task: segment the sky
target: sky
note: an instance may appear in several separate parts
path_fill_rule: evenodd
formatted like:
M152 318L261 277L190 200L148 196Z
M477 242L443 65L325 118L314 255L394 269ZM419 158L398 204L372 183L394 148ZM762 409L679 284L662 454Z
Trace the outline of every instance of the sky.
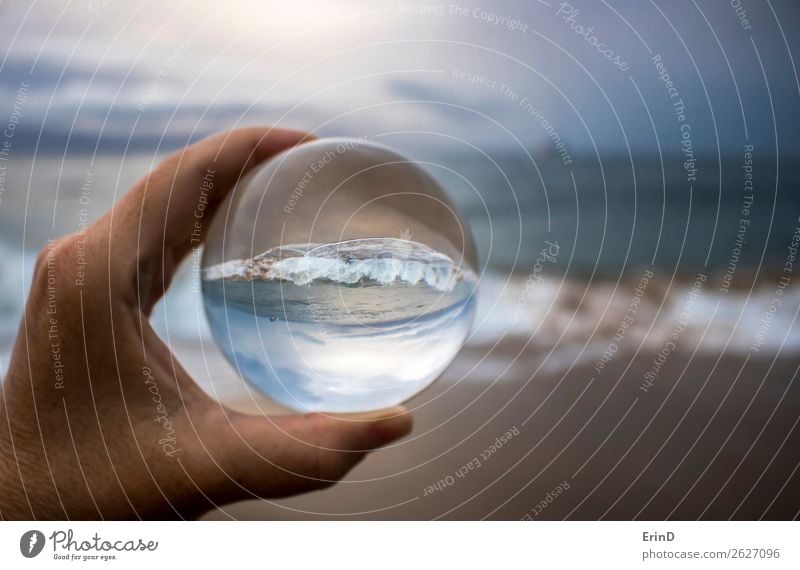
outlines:
M15 148L29 152L117 152L140 149L170 149L214 131L243 125L268 123L331 135L369 136L389 132L434 132L441 136L441 150L466 144L512 152L525 148L557 150L555 142L560 140L571 153L680 152L685 123L689 126L692 149L699 153L739 153L745 143L795 156L800 147L800 84L793 56L800 54L800 5L790 0L689 0L685 2L626 0L555 2L536 1L435 3L298 0L275 2L144 0L0 0L0 123L13 122ZM684 120L679 119L674 104L685 102ZM673 92L659 73L669 74Z

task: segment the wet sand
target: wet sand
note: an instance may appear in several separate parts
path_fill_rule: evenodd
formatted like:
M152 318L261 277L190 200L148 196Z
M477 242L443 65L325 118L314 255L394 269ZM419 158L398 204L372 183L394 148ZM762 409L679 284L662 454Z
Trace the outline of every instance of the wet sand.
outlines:
M796 381L800 355L766 356L692 354L695 346L684 346L671 354L646 392L642 388L645 374L652 369L655 350L642 349L638 354L618 352L598 375L592 363L561 370L545 370L550 360L527 347L516 357L524 343L508 339L495 347L470 347L463 352L440 381L409 403L416 421L412 436L367 458L341 483L326 490L279 501L248 500L208 514L209 519L528 519L795 519L800 511L800 382Z

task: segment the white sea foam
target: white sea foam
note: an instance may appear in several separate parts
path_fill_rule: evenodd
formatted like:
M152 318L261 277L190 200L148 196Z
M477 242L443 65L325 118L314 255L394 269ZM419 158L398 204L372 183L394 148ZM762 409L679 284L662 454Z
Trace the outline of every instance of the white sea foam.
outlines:
M686 308L693 282L653 279L638 306L632 322L625 320L634 295L635 281L624 283L599 282L591 284L578 280L544 279L533 287L523 279L485 272L481 278L475 324L468 343L474 345L491 345L499 338L535 339L531 346L546 352L552 348L579 347L584 350L580 360L595 361L598 346L604 349L613 341L621 350L659 350L669 341ZM680 337L680 343L701 353L725 353L746 354L752 350L759 324L768 317L770 326L759 347L759 354L792 353L800 350L800 324L796 317L800 302L800 286L783 290L779 312L771 313L770 307L776 294L775 281L766 278L753 291L738 289L721 294L712 276L691 305L691 314ZM623 341L614 338L624 321L626 325Z
M467 342L474 347L490 346L500 337L526 340L534 336L531 347L547 354L552 348L568 350L566 364L573 365L572 349L584 350L579 360L592 363L611 341L631 301L634 283L617 287L612 283L546 278L531 288L525 278L485 272L481 277L474 331ZM718 294L711 278L694 305L688 328L681 336L681 344L707 354L747 353L752 345L759 325L767 313L775 292L774 280L767 278L751 293L747 290L730 290L726 295ZM191 267L187 263L176 276L167 295L153 312L154 326L164 338L193 347L209 337L200 293L191 291ZM673 283L663 303L655 291L669 287L669 281L658 280L649 286L635 319L620 346L620 350L660 350L670 335L675 318L685 305L689 284ZM0 242L0 284L4 294L0 300L0 369L6 368L11 345L16 335L30 284L35 252L21 252ZM772 318L771 325L758 354L795 353L800 350L800 321L794 319L800 304L800 286L793 285L783 293L780 310ZM197 375L205 371L204 358L198 358ZM307 246L297 250L296 256L310 252ZM520 313L520 298L528 300ZM490 375L485 375L487 382L495 379Z
M205 280L227 279L232 280L281 280L303 285L318 281L325 281L350 285L361 283L389 284L398 282L410 285L424 284L439 291L451 291L459 282L466 281L474 282L478 279L472 271L456 263L448 256L420 243L396 238L366 238L327 244L292 244L273 248L250 259L232 260L204 269Z

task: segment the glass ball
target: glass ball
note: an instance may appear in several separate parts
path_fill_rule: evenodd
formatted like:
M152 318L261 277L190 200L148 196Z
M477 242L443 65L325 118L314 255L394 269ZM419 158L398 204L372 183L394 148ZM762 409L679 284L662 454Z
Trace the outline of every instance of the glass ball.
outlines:
M202 261L202 286L204 303L212 334L229 361L250 385L276 402L293 410L348 413L380 409L403 403L431 384L452 361L471 329L478 276L473 244L464 222L436 180L418 165L383 145L362 139L323 139L297 146L276 156L243 178L220 208L209 229Z

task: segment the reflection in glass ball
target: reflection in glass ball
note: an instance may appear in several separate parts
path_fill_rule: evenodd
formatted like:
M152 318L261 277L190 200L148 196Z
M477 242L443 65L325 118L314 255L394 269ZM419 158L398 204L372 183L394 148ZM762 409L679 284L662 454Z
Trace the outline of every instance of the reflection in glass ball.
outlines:
M355 412L391 407L410 398L434 381L454 358L470 330L478 278L473 246L465 225L437 183L422 168L388 148L359 139L323 139L282 152L242 180L218 212L210 228L203 258L203 296L213 336L231 363L253 387L282 405L300 411Z

